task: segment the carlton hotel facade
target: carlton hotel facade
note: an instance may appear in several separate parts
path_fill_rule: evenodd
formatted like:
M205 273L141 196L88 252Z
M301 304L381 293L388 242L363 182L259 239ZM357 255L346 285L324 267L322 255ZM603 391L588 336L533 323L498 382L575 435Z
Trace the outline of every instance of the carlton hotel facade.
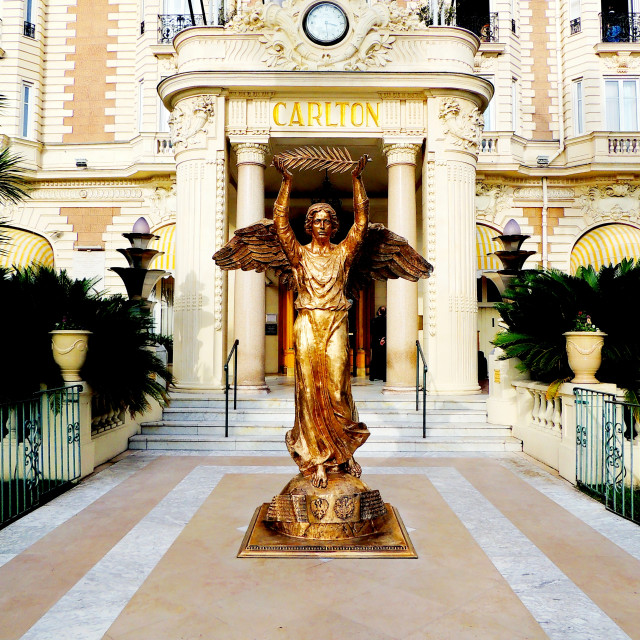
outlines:
M430 367L428 386L434 394L478 393L478 352L488 355L497 326L493 302L499 298L495 238L512 217L530 237L523 248L536 251L527 264L566 270L640 255L640 29L634 0L460 0L454 8L431 0L423 6L392 0L333 0L328 5L312 0L218 6L210 2L178 2L98 0L0 0L0 91L8 100L0 116L0 144L22 155L31 191L29 200L0 208L10 227L9 264L45 263L75 275L101 278L100 289L124 291L112 266L124 266L122 234L144 215L164 252L154 266L170 272L156 290L159 329L175 337L174 371L180 390L220 389L228 348L238 338L240 384L264 389L266 374L292 371L293 299L272 273L222 273L210 259L236 229L270 215L280 176L269 166L273 153L303 145L346 147L354 158L366 152L374 159L363 176L371 201L371 218L406 237L436 267L429 281L377 283L352 306L351 319L354 374L366 375L370 318L380 304L388 306L388 391L407 390L415 383L415 340L421 340ZM305 172L295 174L292 213L294 228L302 235L302 215L320 197L334 202L347 229L352 211L349 177ZM319 9L330 18L313 21Z

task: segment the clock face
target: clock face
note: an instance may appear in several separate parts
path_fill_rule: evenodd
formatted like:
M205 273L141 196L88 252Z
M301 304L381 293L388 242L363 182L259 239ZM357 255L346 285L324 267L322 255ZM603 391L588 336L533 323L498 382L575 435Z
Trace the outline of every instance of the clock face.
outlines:
M311 7L304 17L303 26L306 35L312 42L322 45L333 45L343 40L347 33L349 24L345 12L337 5L331 2L319 2Z

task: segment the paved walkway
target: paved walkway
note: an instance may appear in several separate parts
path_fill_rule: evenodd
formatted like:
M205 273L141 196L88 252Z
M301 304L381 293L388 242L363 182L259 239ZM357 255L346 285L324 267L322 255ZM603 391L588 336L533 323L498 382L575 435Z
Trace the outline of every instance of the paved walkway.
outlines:
M640 527L618 518L521 454L485 456L362 457L365 481L398 508L420 557L416 560L239 559L235 557L254 509L277 493L296 471L290 460L281 457L169 456L139 452L124 456L61 497L0 532L0 639L67 640L294 639L298 640L539 639L570 640L640 638Z

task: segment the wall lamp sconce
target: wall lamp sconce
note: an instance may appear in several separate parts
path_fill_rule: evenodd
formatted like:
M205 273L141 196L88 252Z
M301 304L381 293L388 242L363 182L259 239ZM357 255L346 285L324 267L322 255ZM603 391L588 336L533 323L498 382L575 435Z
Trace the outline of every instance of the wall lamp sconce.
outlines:
M75 164L77 168L87 168L88 166L87 159L83 158L78 158L75 160Z

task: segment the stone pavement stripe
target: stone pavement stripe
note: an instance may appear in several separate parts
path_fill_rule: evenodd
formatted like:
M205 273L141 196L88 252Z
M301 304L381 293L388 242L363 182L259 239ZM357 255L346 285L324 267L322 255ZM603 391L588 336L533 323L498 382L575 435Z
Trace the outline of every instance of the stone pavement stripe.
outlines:
M22 636L23 640L97 640L103 636L118 615L217 484L222 476L221 470L213 467L198 467L190 473L116 545L27 632Z
M631 555L577 517L516 476L502 465L488 465L478 462L458 468L466 479L545 554L551 561L630 636L640 640L640 629L637 622L638 593L640 589L640 563ZM581 505L583 495L573 489L575 501ZM634 548L634 539L630 538L627 547ZM594 505L602 509L601 505L593 500ZM595 570L598 580L593 580ZM612 513L608 518L617 518Z
M151 462L151 459L135 458L129 456L85 481L58 497L53 502L46 504L25 516L0 532L0 567L33 544L107 493Z
M589 497L561 478L555 477L545 471L530 464L525 465L518 459L501 460L501 465L506 467L526 483L617 545L640 562L640 526L630 521L616 515L606 509L603 504Z
M481 493L454 468L433 468L425 470L428 477L524 604L547 634L551 640L585 640L595 638L611 640L629 640L629 636L625 633Z
M177 457L169 468L160 460L154 460L36 542L0 568L0 640L18 639L134 526L194 468L194 459ZM6 530L11 536L15 525L10 525ZM55 512L57 501L51 503L51 513Z

